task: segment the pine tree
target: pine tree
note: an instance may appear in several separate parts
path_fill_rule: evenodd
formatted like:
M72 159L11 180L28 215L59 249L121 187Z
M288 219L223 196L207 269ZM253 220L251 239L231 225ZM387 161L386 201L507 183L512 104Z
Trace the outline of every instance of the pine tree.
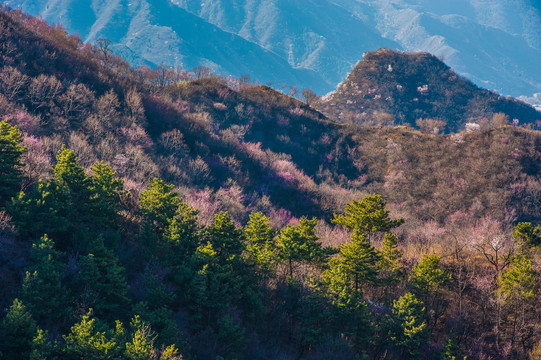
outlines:
M171 190L175 187L172 185L168 185L162 180L154 178L147 188L141 193L139 206L143 214L144 220L152 225L152 226L161 236L174 217L181 202L181 201L177 193Z
M297 226L288 225L285 229L282 229L276 240L279 251L280 258L288 262L289 276L293 278L294 265L299 262L309 263L312 262L320 263L324 257L324 253L315 233L315 227L317 223L316 217L311 220L302 217Z
M150 326L141 320L137 314L130 322L131 333L131 337L130 341L126 343L125 358L129 360L145 360L152 359L154 354L154 343L157 335L150 327Z
M83 168L77 164L77 158L74 152L63 146L57 155L57 163L53 166L54 178L47 182L40 181L28 195L21 192L18 197L14 198L9 208L21 237L26 239L37 238L45 234L52 236L60 249L73 248L79 250L86 245L86 240L100 229L96 229L96 214L92 206L92 192L90 180L86 175Z
M269 225L269 221L266 216L260 212L250 214L250 219L244 229L247 242L247 250L250 260L259 266L259 269L264 273L269 273L272 269L275 262L278 251L274 238L276 234L274 230Z
M118 227L119 219L119 212L121 208L120 203L121 192L123 187L123 179L115 177L116 174L109 166L102 162L97 162L92 166L91 170L93 174L90 179L90 190L92 193L92 211L95 215L97 224L102 226L105 225L110 228Z
M531 260L525 256L520 256L513 259L511 266L502 275L498 280L498 293L502 295L505 303L511 306L514 310L513 334L511 339L515 340L517 324L519 320L522 325L526 322L526 305L534 303L537 296L539 287L537 281L538 273L534 269Z
M28 306L33 315L38 321L42 321L46 319L51 320L57 323L68 315L70 311L69 305L70 301L69 292L67 288L62 285L62 274L64 266L60 261L62 254L54 249L54 242L45 235L41 239L33 244L31 255L32 265L28 267L21 291L21 298Z
M218 256L223 259L228 259L232 256L240 256L245 248L244 235L241 229L237 229L229 214L225 212L221 212L215 216L215 220L213 224L206 229L206 238L212 245Z
M355 229L351 237L351 241L342 245L340 248L341 260L344 271L350 276L352 286L355 292L360 292L362 284L372 283L376 282L379 271L378 264L381 258L381 257L375 248L371 246L359 229Z
M175 257L181 257L183 260L193 254L195 250L200 244L201 228L198 224L197 219L198 211L194 209L184 202L179 205L174 218L171 221L165 232L164 241L173 252Z
M32 348L32 342L37 333L37 326L34 320L24 304L15 298L0 326L0 348L3 349L3 359L8 360L28 359Z
M109 317L113 315L117 316L120 309L128 303L127 292L127 285L124 273L124 267L118 263L118 259L114 252L106 247L102 236L99 236L90 243L89 250L89 254L81 259L81 270L80 277L81 287L97 295L96 303L91 305L95 308L97 314L101 316Z
M403 224L405 220L401 218L394 220L390 219L389 212L386 208L386 203L380 195L375 194L370 196L366 196L360 201L353 200L352 202L347 204L345 214L334 214L334 218L332 222L343 226L349 230L357 229L365 234L370 243L372 234L378 232L386 232Z
M451 279L451 275L444 270L440 268L440 257L436 255L429 256L425 254L419 263L415 265L410 274L409 279L409 284L415 293L423 302L426 306L426 311L427 321L431 315L434 321L435 326L443 308L442 298L444 287Z
M8 206L9 213L11 214L19 237L25 240L35 239L40 237L45 233L51 235L56 238L65 236L70 228L69 220L66 216L64 205L67 201L66 196L60 185L55 182L44 182L39 180L30 193L26 194L22 191L16 196ZM62 240L64 246L66 242Z
M48 340L48 332L40 329L38 329L35 337L33 338L31 346L31 352L29 358L31 360L50 360L52 355L54 346Z
M383 242L380 254L381 254L381 258L378 264L380 271L379 279L384 288L384 301L388 302L390 299L391 288L400 282L405 276L403 267L400 262L403 253L398 248L398 240L396 236L386 232Z
M466 360L466 357L462 357L460 354L460 347L450 338L444 343L440 357L440 360Z
M119 334L123 333L122 327L117 323L116 333L112 336L104 331L98 331L96 328L96 319L92 317L92 309L86 315L82 316L81 320L72 326L69 334L62 337L65 343L61 350L64 359L73 360L100 360L117 359L122 347L117 338L123 338Z
M17 127L8 124L7 120L0 121L0 174L2 174L0 177L0 208L4 206L7 201L19 191L22 178L22 164L20 161L22 156L26 150L26 147L22 145L23 141L22 135Z
M373 330L367 309L367 303L363 301L360 287L355 289L354 278L341 258L332 258L329 263L329 269L324 272L322 276L320 290L333 306L330 316L332 327L334 331L346 335L349 340L357 350L363 350L368 346Z
M427 342L428 338L428 333L426 324L423 320L423 314L425 310L422 302L417 300L413 294L407 293L396 301L394 301L392 309L392 315L387 317L386 326L389 337L393 345L399 349L403 355L409 358L417 358L419 348Z
M534 227L531 223L527 222L520 222L515 228L513 232L513 237L518 245L520 250L524 254L529 254L532 248L541 247L541 226Z

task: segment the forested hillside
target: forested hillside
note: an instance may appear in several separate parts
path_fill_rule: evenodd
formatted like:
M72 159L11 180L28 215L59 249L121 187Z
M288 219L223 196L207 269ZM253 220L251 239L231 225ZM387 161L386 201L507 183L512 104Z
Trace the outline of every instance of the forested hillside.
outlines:
M338 123L313 109L318 100L307 95L305 103L244 79L222 78L201 67L194 70L134 68L111 53L107 40L85 46L78 37L22 13L5 9L0 14L0 211L0 349L3 359L422 359L538 359L541 352L539 295L541 199L540 170L541 132L494 121L448 135L438 135L429 127L372 127Z

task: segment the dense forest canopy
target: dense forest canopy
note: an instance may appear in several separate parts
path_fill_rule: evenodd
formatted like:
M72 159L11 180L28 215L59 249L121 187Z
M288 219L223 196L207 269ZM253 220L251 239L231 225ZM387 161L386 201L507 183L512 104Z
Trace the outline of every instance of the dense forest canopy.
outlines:
M338 123L314 110L308 95L306 103L243 79L222 78L201 67L191 70L134 68L110 52L106 39L87 46L79 38L22 13L5 9L0 14L0 274L3 285L0 289L0 350L4 359L459 359L539 359L541 352L539 295L541 230L540 132L497 120L445 136L407 126L372 127Z

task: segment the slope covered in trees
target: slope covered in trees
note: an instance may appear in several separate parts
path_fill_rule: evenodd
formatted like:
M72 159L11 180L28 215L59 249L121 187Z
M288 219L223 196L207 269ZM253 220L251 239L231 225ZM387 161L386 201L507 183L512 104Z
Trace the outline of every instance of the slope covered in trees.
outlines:
M467 123L477 124L486 127L493 123L497 126L514 121L536 127L541 120L541 113L529 105L511 98L505 98L487 90L481 89L469 81L459 76L443 62L434 56L426 53L405 53L383 49L373 52L368 52L336 90L324 97L317 107L328 116L338 119L342 122L373 126L409 125L433 132L455 132L464 130Z
M0 12L0 118L0 165L0 275L4 282L0 294L0 349L5 359L157 359L200 358L290 359L415 358L523 359L539 351L539 341L539 212L541 135L536 131L506 125L448 135L431 135L405 127L371 128L335 123L306 104L264 87L213 75L200 68L194 73L131 67L108 51L106 41L90 47L64 31L18 12Z

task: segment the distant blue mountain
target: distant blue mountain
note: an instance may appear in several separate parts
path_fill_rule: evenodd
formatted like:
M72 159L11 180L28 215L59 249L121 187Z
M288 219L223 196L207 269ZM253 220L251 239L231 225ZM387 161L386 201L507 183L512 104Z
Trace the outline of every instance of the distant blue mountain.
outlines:
M384 47L409 51L426 51L443 58L447 64L482 87L508 95L517 96L541 93L541 2L533 0L251 0L3 0L7 4L56 23L61 23L71 32L78 32L85 41L91 42L101 37L108 38L115 44L115 49L135 64L158 64L179 65L188 68L198 65L206 65L221 73L238 76L246 74L261 82L287 83L302 88L309 87L321 94L333 90L361 58L364 52Z

